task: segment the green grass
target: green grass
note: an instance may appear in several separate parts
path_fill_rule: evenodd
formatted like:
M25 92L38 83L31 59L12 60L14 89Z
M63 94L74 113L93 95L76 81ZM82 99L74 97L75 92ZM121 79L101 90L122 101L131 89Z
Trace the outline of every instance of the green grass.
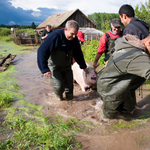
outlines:
M16 100L19 96L20 98L24 97L24 95L20 93L15 92L19 89L19 86L17 84L17 80L15 80L15 78L10 75L14 74L12 73L17 71L15 70L13 65L10 65L8 69L6 70L8 71L1 72L0 75L0 109L2 109L11 105L15 98Z
M42 106L40 106L34 105L24 100L23 101L24 95L23 93L18 93L17 91L19 88L17 84L17 81L14 76L14 72L16 72L13 65L12 65L5 71L0 73L0 109L6 110L7 115L5 119L4 126L2 126L12 131L11 136L8 135L4 142L0 142L0 149L39 149L44 150L42 149L63 150L69 150L75 147L78 148L82 145L80 143L74 140L75 132L79 132L84 130L80 127L81 126L75 125L79 123L79 121L75 119L74 120L70 120L66 122L62 121L60 117L56 116L50 117L45 117L43 113L41 113ZM17 102L17 107L13 106L14 107L10 107L14 100L16 104ZM5 133L6 136L9 133Z
M0 54L1 56L5 56L9 54L16 55L16 54L20 54L32 52L32 48L33 48L36 49L34 48L38 49L39 46L34 47L28 46L23 46L17 45L12 42L7 42L7 45L6 42L0 42ZM31 50L30 52L29 50L30 48ZM28 50L26 50L27 48Z
M119 123L114 125L113 128L114 129L127 128L131 129L131 128L135 127L135 125L131 123L127 123L119 122Z
M0 36L0 41L3 42L8 42L13 41L13 40L12 36Z
M135 142L135 145L138 147L140 147L146 144L150 141L150 136L145 136L141 135L139 141Z
M58 116L45 117L41 110L43 106L34 105L24 100L25 95L23 93L19 93L18 90L20 89L17 83L15 76L15 72L17 72L14 65L10 65L5 72L0 72L0 111L3 111L6 115L2 124L0 121L0 132L1 136L4 135L3 141L0 141L0 150L16 150L33 149L50 150L48 149L55 150L69 150L75 148L79 149L82 145L74 139L77 132L85 131L85 123L79 121L75 119L69 120L65 122ZM6 55L7 53L16 54L20 54L25 52L20 50L28 48L15 45L10 42L8 43L3 43L0 45L1 49L0 50L1 55ZM5 50L7 47L7 51Z
M45 120L40 123L33 120L26 119L24 118L20 115L18 117L14 117L14 119L12 119L12 114L15 114L15 110L11 110L8 114L6 121L7 128L11 129L12 130L14 134L11 138L9 136L6 141L2 143L1 141L0 145L0 149L6 148L11 149L22 149L20 150L29 149L41 149L41 150L45 149L50 150L48 149L55 150L69 150L73 148L77 148L82 147L80 143L75 141L73 137L74 137L75 132L81 131L80 130L80 128L76 127L77 120L70 120L66 122L62 121L60 117L53 117L51 120L51 117L43 117L46 118L41 120ZM10 117L9 113L11 113Z

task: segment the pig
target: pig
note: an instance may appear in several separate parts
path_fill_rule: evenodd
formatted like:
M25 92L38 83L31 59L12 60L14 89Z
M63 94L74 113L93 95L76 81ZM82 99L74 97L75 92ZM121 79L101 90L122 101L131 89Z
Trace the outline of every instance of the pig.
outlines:
M93 87L91 88L96 88L97 75L95 70L94 67L91 66L87 63L86 62L87 66L87 72L85 73L86 72L82 69L80 69L79 65L75 62L72 66L73 76L74 80L80 85L82 91L84 92L88 89L87 88Z

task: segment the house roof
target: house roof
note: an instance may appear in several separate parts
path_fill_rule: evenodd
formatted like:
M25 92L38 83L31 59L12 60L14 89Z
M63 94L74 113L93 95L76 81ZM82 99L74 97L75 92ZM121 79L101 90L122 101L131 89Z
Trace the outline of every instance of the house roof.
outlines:
M78 9L70 11L60 14L55 14L51 16L50 16L38 26L37 25L37 29L43 28L47 27L45 26L49 24L54 28L58 28L57 27L61 26L61 24L62 24L71 16L76 12L78 11L84 15L84 17L88 20L93 24L96 26L91 20Z
M81 31L85 34L98 34L103 35L105 33L97 29L93 28L86 28L82 27L81 29L80 27L80 31Z

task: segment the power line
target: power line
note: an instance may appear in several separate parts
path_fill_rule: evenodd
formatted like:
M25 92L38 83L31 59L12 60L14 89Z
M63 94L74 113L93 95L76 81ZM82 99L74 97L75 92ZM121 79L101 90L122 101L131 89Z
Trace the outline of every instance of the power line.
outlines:
M8 25L9 25L5 15L5 14L4 12L4 16L6 20L7 24Z

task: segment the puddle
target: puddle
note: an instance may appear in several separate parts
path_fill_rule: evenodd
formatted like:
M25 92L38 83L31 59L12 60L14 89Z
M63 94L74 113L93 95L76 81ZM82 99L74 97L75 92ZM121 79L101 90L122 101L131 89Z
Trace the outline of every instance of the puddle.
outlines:
M40 106L45 106L41 111L47 116L59 114L65 119L69 119L73 117L85 121L89 121L93 123L92 128L90 125L90 131L83 133L77 133L76 139L81 142L82 146L81 150L127 150L125 149L132 150L150 150L150 144L149 133L150 125L149 121L145 123L141 124L141 126L137 128L129 129L114 130L110 130L114 124L120 122L120 120L112 120L108 123L100 122L100 116L101 104L100 99L96 91L92 90L89 90L85 92L82 92L78 84L74 84L74 99L71 101L60 101L56 100L53 91L49 78L42 77L37 65L37 59L36 61L37 56L35 51L31 53L26 53L21 55L17 55L14 61L14 64L19 72L16 72L16 75L19 82L18 84L21 89L19 92L23 92L26 96L25 99L33 104ZM135 111L133 115L130 116L134 119L138 119L141 116L146 114L149 119L150 105L150 95L149 88L144 85L143 88L143 94L144 98L142 99L139 95L137 98L138 105L141 109ZM138 96L138 89L137 94ZM96 127L93 126L96 125Z

